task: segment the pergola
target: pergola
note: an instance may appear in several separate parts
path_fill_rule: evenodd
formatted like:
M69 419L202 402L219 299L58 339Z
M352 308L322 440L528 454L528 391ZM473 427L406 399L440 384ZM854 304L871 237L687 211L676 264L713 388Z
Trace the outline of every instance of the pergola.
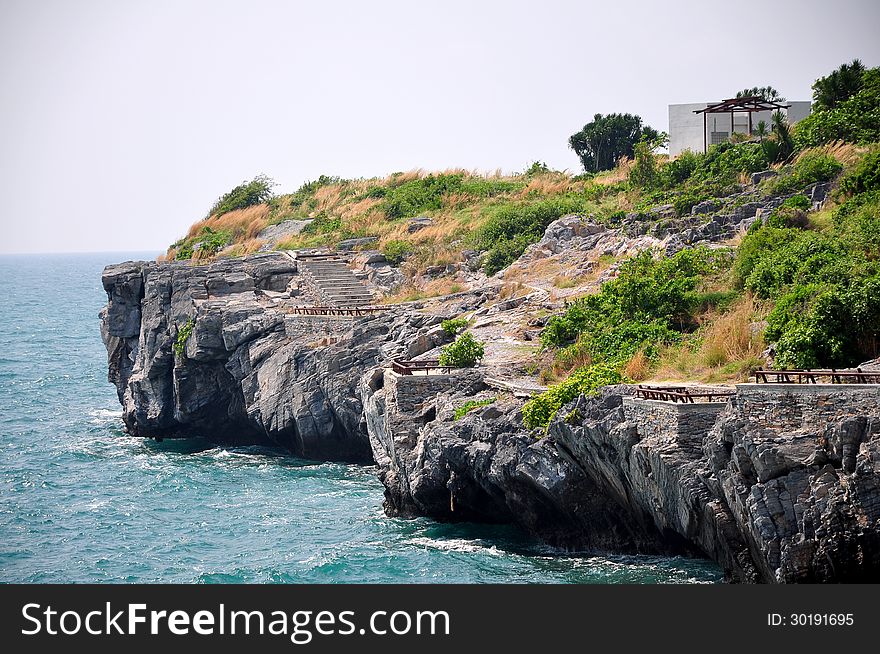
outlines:
M760 96L748 96L744 97L733 98L709 105L704 109L694 111L694 113L703 114L704 154L708 149L707 136L707 114L730 113L731 136L734 132L734 113L748 113L749 125L749 136L752 132L752 114L756 112L769 111L791 108L790 105L774 101L769 101Z

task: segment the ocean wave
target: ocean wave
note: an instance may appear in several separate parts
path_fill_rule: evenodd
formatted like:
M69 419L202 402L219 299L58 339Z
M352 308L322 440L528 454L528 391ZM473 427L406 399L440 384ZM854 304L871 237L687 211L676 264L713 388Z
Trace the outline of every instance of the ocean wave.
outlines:
M494 556L501 556L503 552L498 549L496 545L487 545L483 542L463 539L439 539L428 537L415 537L403 542L406 544L424 548L442 551L469 553L482 553Z

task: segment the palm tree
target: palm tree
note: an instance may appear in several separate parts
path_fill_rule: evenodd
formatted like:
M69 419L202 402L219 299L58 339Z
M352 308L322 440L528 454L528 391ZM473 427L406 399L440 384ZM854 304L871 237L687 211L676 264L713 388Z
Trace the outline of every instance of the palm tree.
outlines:
M768 134L767 124L765 120L760 120L757 125L753 133L758 136L760 143L764 141Z

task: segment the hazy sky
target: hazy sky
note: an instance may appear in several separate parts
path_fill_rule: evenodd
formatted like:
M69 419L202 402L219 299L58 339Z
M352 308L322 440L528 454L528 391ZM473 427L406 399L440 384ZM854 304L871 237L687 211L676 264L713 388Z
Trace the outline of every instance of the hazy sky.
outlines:
M285 193L322 173L350 177L385 175L396 170L449 168L520 170L537 158L558 169L579 170L566 138L598 112L630 111L665 131L668 103L711 101L730 96L743 87L770 84L790 99L809 99L813 80L856 56L872 67L880 64L880 4L877 0L797 1L628 1L364 1L0 0L0 188L1 252L162 250L204 214L219 194L261 172L271 176Z

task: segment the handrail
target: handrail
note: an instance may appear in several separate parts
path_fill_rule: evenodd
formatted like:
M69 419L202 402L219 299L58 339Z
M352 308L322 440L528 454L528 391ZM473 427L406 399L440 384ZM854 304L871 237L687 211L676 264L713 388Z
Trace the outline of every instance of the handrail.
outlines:
M839 370L833 368L829 369L807 369L773 370L760 369L755 371L755 383L812 384L818 384L820 379L825 378L832 384L860 383L865 384L880 384L880 372L868 372L858 368L854 370Z
M387 305L383 306L367 306L345 307L317 306L300 306L288 307L286 312L289 314L302 315L352 316L361 316L370 315L388 310L392 305Z
M439 360L413 360L393 359L391 363L392 370L397 373L403 375L411 375L415 372L419 371L423 371L428 375L428 371L435 370L443 371L444 374L448 374L455 366L440 365Z
M637 386L636 395L642 399L688 403L695 403L695 400L703 398L709 402L720 401L728 401L730 397L735 395L735 391L695 391L687 387L662 387L640 385Z

